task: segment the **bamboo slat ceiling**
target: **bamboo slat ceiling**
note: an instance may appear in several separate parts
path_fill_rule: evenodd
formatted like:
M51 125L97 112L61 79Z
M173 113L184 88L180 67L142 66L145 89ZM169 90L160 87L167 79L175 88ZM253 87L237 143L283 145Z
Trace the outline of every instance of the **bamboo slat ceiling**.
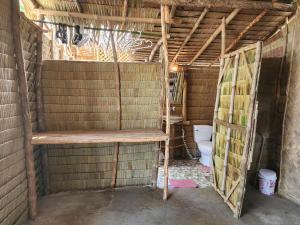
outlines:
M264 40L276 31L286 20L286 18L291 17L294 11L290 4L276 1L235 1L182 0L170 1L165 0L164 3L169 4L171 21L169 25L169 31L170 37L168 41L169 57L170 62L175 61L179 64L196 66L216 62L221 52L221 36L217 29L221 27L223 17L226 17L228 23L226 26L226 48L231 47L230 51L255 42L259 40ZM36 20L38 14L45 15L45 20L72 24L75 23L81 23L86 24L91 23L96 27L106 23L106 16L112 17L112 23L122 25L124 29L133 29L141 31L151 34L144 37L153 41L154 47L161 37L161 27L159 23L160 17L160 1L156 0L115 0L111 1L107 0L23 0L25 7L27 16ZM152 49L143 49L135 53L135 61L144 61L148 59ZM158 51L156 51L152 61L158 61ZM74 12L73 13L64 15L63 12ZM148 21L144 21L140 18L148 18ZM173 59L177 52L176 60ZM227 7L220 7L225 4ZM239 6L239 10L235 9Z

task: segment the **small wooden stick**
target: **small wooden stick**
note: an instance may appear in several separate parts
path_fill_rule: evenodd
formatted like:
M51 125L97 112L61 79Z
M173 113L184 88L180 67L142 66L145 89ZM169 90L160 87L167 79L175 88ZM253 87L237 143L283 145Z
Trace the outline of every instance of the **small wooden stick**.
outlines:
M226 19L224 16L222 20L222 24L221 39L221 57L224 57L225 53L226 43Z
M114 65L116 74L116 92L118 100L117 103L117 111L118 115L117 120L117 129L120 130L122 129L121 122L121 97L120 78L120 70L118 62L118 58L114 40L114 37L112 31L110 31L110 35L112 48L113 52ZM112 180L111 185L113 187L115 187L117 178L118 161L119 151L119 143L116 143L115 146L113 160ZM109 26L110 28L110 23Z
M19 92L21 103L21 107L23 119L24 133L24 146L26 167L28 188L29 214L31 219L35 219L37 215L37 203L36 182L34 162L33 147L31 143L32 137L32 127L31 120L29 103L28 94L28 86L26 76L22 45L21 38L20 25L20 21L19 0L13 0L12 3L11 13L12 15L12 23L13 39L14 49L17 67L17 72L19 87Z

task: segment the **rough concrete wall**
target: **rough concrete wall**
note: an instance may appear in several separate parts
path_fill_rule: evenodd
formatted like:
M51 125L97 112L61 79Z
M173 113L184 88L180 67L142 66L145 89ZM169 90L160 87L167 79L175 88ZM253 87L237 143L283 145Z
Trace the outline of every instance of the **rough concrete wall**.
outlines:
M80 62L72 61L44 61L42 83L43 87L46 130L114 130L117 126L117 102L115 84L115 73L113 63ZM49 178L50 192L104 188L109 187L111 182L113 161L114 143L106 144L66 145L48 146L48 152ZM160 72L161 68L159 64L149 63L148 65L136 63L120 63L121 80L122 124L122 129L135 129L160 128ZM117 179L117 186L141 185L150 184L155 155L157 148L155 143L125 144L121 143Z
M188 76L187 77L187 120L190 121L191 125L185 127L186 139L189 147L194 155L199 153L196 150L196 145L193 139L193 124L206 125L212 125L213 115L216 93L217 81L219 73L219 67L202 67L198 69L191 69L187 71Z
M27 219L27 181L26 177L24 148L23 127L20 105L20 100L18 90L18 85L14 55L11 18L11 1L4 0L0 0L0 13L1 17L0 24L0 125L0 208L0 225L4 225L21 224Z
M295 36L294 42L292 46L292 55L290 64L291 66L286 107L285 112L283 128L283 138L281 162L281 173L280 177L279 190L280 194L300 204L300 145L300 140L299 136L300 132L300 77L299 75L300 71L300 23L299 12L295 22Z
M294 27L294 23L292 20L288 26L284 28L276 34L264 42L263 49L263 56L260 80L258 93L259 107L256 140L251 170L248 174L251 181L256 182L257 177L256 176L259 169L266 168L276 171L279 177L280 171L280 161L281 149L282 129L284 110L286 102L286 95L287 83L289 75L289 68L292 45L292 39ZM260 153L262 154L260 158Z

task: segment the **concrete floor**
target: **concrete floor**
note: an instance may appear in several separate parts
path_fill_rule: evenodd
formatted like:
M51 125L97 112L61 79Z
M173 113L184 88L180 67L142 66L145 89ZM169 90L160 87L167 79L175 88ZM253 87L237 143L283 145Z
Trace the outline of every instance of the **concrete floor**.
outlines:
M39 203L39 217L34 221L29 221L26 225L238 225L296 225L300 225L300 207L287 200L276 197L267 197L260 194L253 190L247 192L243 216L238 220L233 217L229 208L223 203L221 198L216 194L212 188L198 189L178 189L174 190L171 197L166 203L161 200L162 194L160 190L154 191L146 187L142 188L130 188L118 189L113 191L91 192L62 193L50 195L42 198Z

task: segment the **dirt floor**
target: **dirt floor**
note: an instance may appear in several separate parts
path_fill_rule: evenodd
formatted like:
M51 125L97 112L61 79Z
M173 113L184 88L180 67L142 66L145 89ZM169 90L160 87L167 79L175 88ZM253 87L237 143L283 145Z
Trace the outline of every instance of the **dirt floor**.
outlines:
M39 203L39 217L34 221L29 221L26 225L233 225L237 224L242 225L246 224L257 225L300 225L300 206L294 204L287 200L277 197L267 197L260 194L254 190L248 191L245 201L245 208L243 216L238 220L233 217L231 211L222 201L212 188L196 189L177 189L172 191L172 195L167 202L163 202L161 190L152 190L146 187L141 188L132 188L118 189L113 191L64 193L54 194L42 198Z

